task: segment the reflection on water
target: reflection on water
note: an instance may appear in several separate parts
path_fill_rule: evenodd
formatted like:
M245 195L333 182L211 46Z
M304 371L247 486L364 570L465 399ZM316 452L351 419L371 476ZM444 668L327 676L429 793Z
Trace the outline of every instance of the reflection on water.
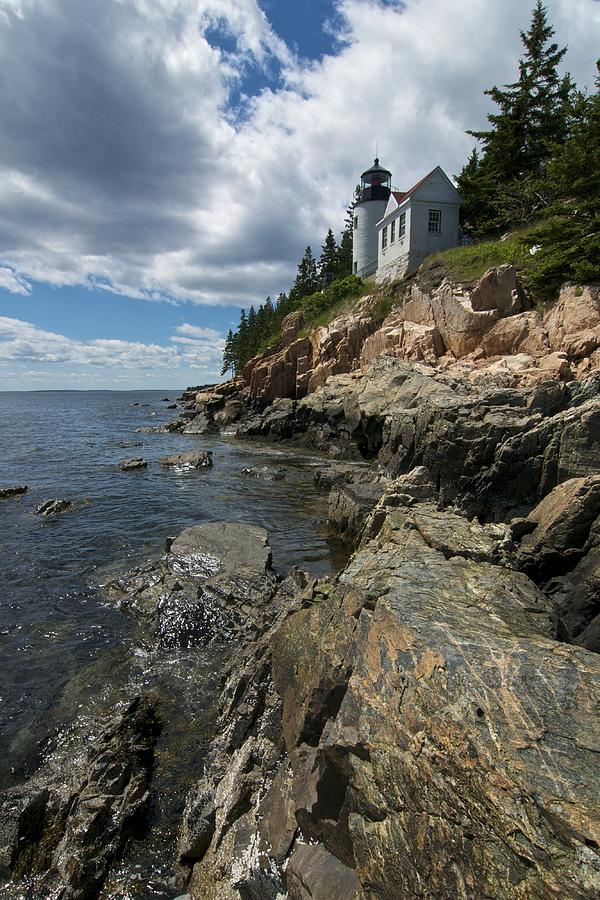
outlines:
M164 392L85 392L0 393L0 484L28 484L28 493L0 504L0 788L20 782L38 763L45 746L52 746L59 728L79 715L101 712L134 688L160 690L163 711L172 725L158 745L157 784L164 778L154 812L156 842L155 867L183 802L187 771L199 771L219 681L219 651L180 651L161 656L141 650L132 619L105 603L94 586L113 574L162 554L166 540L191 524L213 521L234 521L262 526L269 532L275 570L284 573L294 564L325 575L342 566L348 550L330 537L324 524L325 500L313 488L312 471L319 461L311 455L237 443L230 437L135 433L137 428L168 421ZM213 450L213 468L190 472L162 469L157 462L161 456L196 448ZM34 516L35 508L48 498L90 499L53 518ZM117 462L133 453L150 461L147 470L119 472ZM148 882L141 896L154 896ZM251 467L259 477L241 471Z

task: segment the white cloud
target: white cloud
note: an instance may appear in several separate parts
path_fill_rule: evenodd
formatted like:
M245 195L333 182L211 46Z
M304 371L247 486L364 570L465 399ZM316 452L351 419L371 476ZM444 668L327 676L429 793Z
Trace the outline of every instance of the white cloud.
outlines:
M165 346L153 343L132 342L116 339L99 339L88 341L78 341L57 333L44 330L28 322L8 317L0 317L0 361L13 360L30 363L59 363L105 369L112 374L120 369L135 370L151 370L162 369L182 371L189 368L198 369L212 375L219 373L224 341L216 330L184 324L176 328L177 334L171 339L177 346Z
M316 62L298 62L272 28L256 0L0 0L0 53L11 78L0 82L0 255L5 264L0 285L24 293L30 279L58 285L89 285L143 299L244 305L288 287L306 243L319 244L328 226L341 229L344 209L362 168L370 164L376 141L382 161L392 169L396 186L406 188L439 162L451 176L460 169L473 143L464 130L482 126L488 106L483 89L514 79L521 48L518 31L528 25L531 10L519 0L492 3L488 0L414 0L383 4L373 0L337 0L341 44L336 53ZM592 84L600 10L595 0L548 0L549 15L561 44L570 44L566 64L580 83ZM282 66L281 85L241 101L242 115L230 107L232 91L245 87L244 74L276 71ZM225 33L233 50L220 50L212 38L215 30Z
M11 268L0 266L0 288L4 288L11 293L27 296L31 293L31 288L26 279L14 272Z

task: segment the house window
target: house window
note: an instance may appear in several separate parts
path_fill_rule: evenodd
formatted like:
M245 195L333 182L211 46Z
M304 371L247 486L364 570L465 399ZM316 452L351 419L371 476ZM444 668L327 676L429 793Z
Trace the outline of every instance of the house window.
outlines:
M357 230L358 228L358 216L356 215L353 220L354 230Z
M431 234L441 234L441 210L434 210L430 209L428 215L428 232Z
M390 233L390 243L394 243L395 241L396 221L395 219L391 222Z
M354 269L354 274L357 274L358 268L358 263L356 260L353 265Z
M398 230L398 237L400 238L404 237L406 230L406 212L403 212L399 218L398 223L399 223Z
M383 229L382 234L382 242L381 246L383 251L387 246L387 234L388 228L386 225Z

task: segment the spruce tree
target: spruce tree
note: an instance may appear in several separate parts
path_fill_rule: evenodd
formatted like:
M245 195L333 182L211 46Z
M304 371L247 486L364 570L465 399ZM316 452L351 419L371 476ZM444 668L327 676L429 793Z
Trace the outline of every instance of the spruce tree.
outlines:
M570 77L558 75L558 66L567 50L550 41L555 32L547 19L547 8L538 0L533 10L529 31L520 33L525 52L519 62L519 75L516 81L502 87L494 86L485 92L497 106L497 111L487 115L491 128L483 131L468 131L482 143L482 152L477 158L471 157L457 180L465 205L465 216L479 234L502 229L511 225L512 206L511 198L518 201L522 218L526 221L538 213L540 206L539 190L532 179L544 180L544 169L556 145L564 142L568 132L574 90ZM529 178L527 193L532 203L523 202L525 194L519 187L520 179Z
M333 231L329 228L323 245L321 254L318 265L318 270L321 286L325 287L337 277L338 267L338 248Z
M551 300L565 280L581 283L600 282L600 60L597 65L596 93L585 100L582 115L571 136L548 168L549 180L558 197L548 210L546 221L535 234L533 238L540 246L536 260L535 272L529 277L537 292Z
M320 289L320 284L317 269L317 264L310 246L307 246L302 259L298 265L298 272L293 286L289 295L294 307L303 297L308 296Z
M223 362L221 372L222 377L226 372L230 370L234 373L236 365L234 357L234 336L232 330L229 329L226 338L223 353Z
M352 232L347 229L342 233L338 250L336 264L336 274L337 278L344 278L352 274L353 254L353 249Z

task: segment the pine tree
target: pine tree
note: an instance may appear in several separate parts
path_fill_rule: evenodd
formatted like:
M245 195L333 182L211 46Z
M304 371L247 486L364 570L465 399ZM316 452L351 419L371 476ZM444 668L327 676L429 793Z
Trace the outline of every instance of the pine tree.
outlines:
M499 109L488 115L490 130L467 132L482 142L483 150L476 158L472 156L457 179L464 200L466 218L480 234L510 226L514 205L510 200L516 200L525 221L536 215L540 207L540 190L533 180L545 181L544 168L557 144L563 143L568 133L575 89L569 76L560 76L557 68L567 50L551 42L554 30L547 20L547 9L537 0L528 32L519 32L525 51L519 63L519 76L516 82L501 87L494 86L485 92ZM529 178L527 194L532 203L524 202L525 193L519 188L519 180Z
M342 234L340 243L338 249L336 264L336 278L344 278L352 274L353 256L353 249L352 232L346 229Z
M234 336L232 330L229 328L227 335L223 352L223 363L221 371L221 376L225 375L228 370L235 372L236 366L236 362L234 356Z
M309 244L306 249L302 259L298 265L298 272L293 286L290 292L289 297L295 306L303 297L308 296L320 289L320 284L317 269L317 264Z
M548 299L555 295L563 282L569 280L580 283L600 281L600 60L597 65L596 93L585 100L579 122L573 129L573 133L549 167L548 175L558 198L548 210L546 221L532 238L541 245L536 260L536 270L530 278L536 289Z
M337 277L338 267L338 249L333 231L329 228L323 245L320 259L318 265L318 270L321 286L325 287Z

